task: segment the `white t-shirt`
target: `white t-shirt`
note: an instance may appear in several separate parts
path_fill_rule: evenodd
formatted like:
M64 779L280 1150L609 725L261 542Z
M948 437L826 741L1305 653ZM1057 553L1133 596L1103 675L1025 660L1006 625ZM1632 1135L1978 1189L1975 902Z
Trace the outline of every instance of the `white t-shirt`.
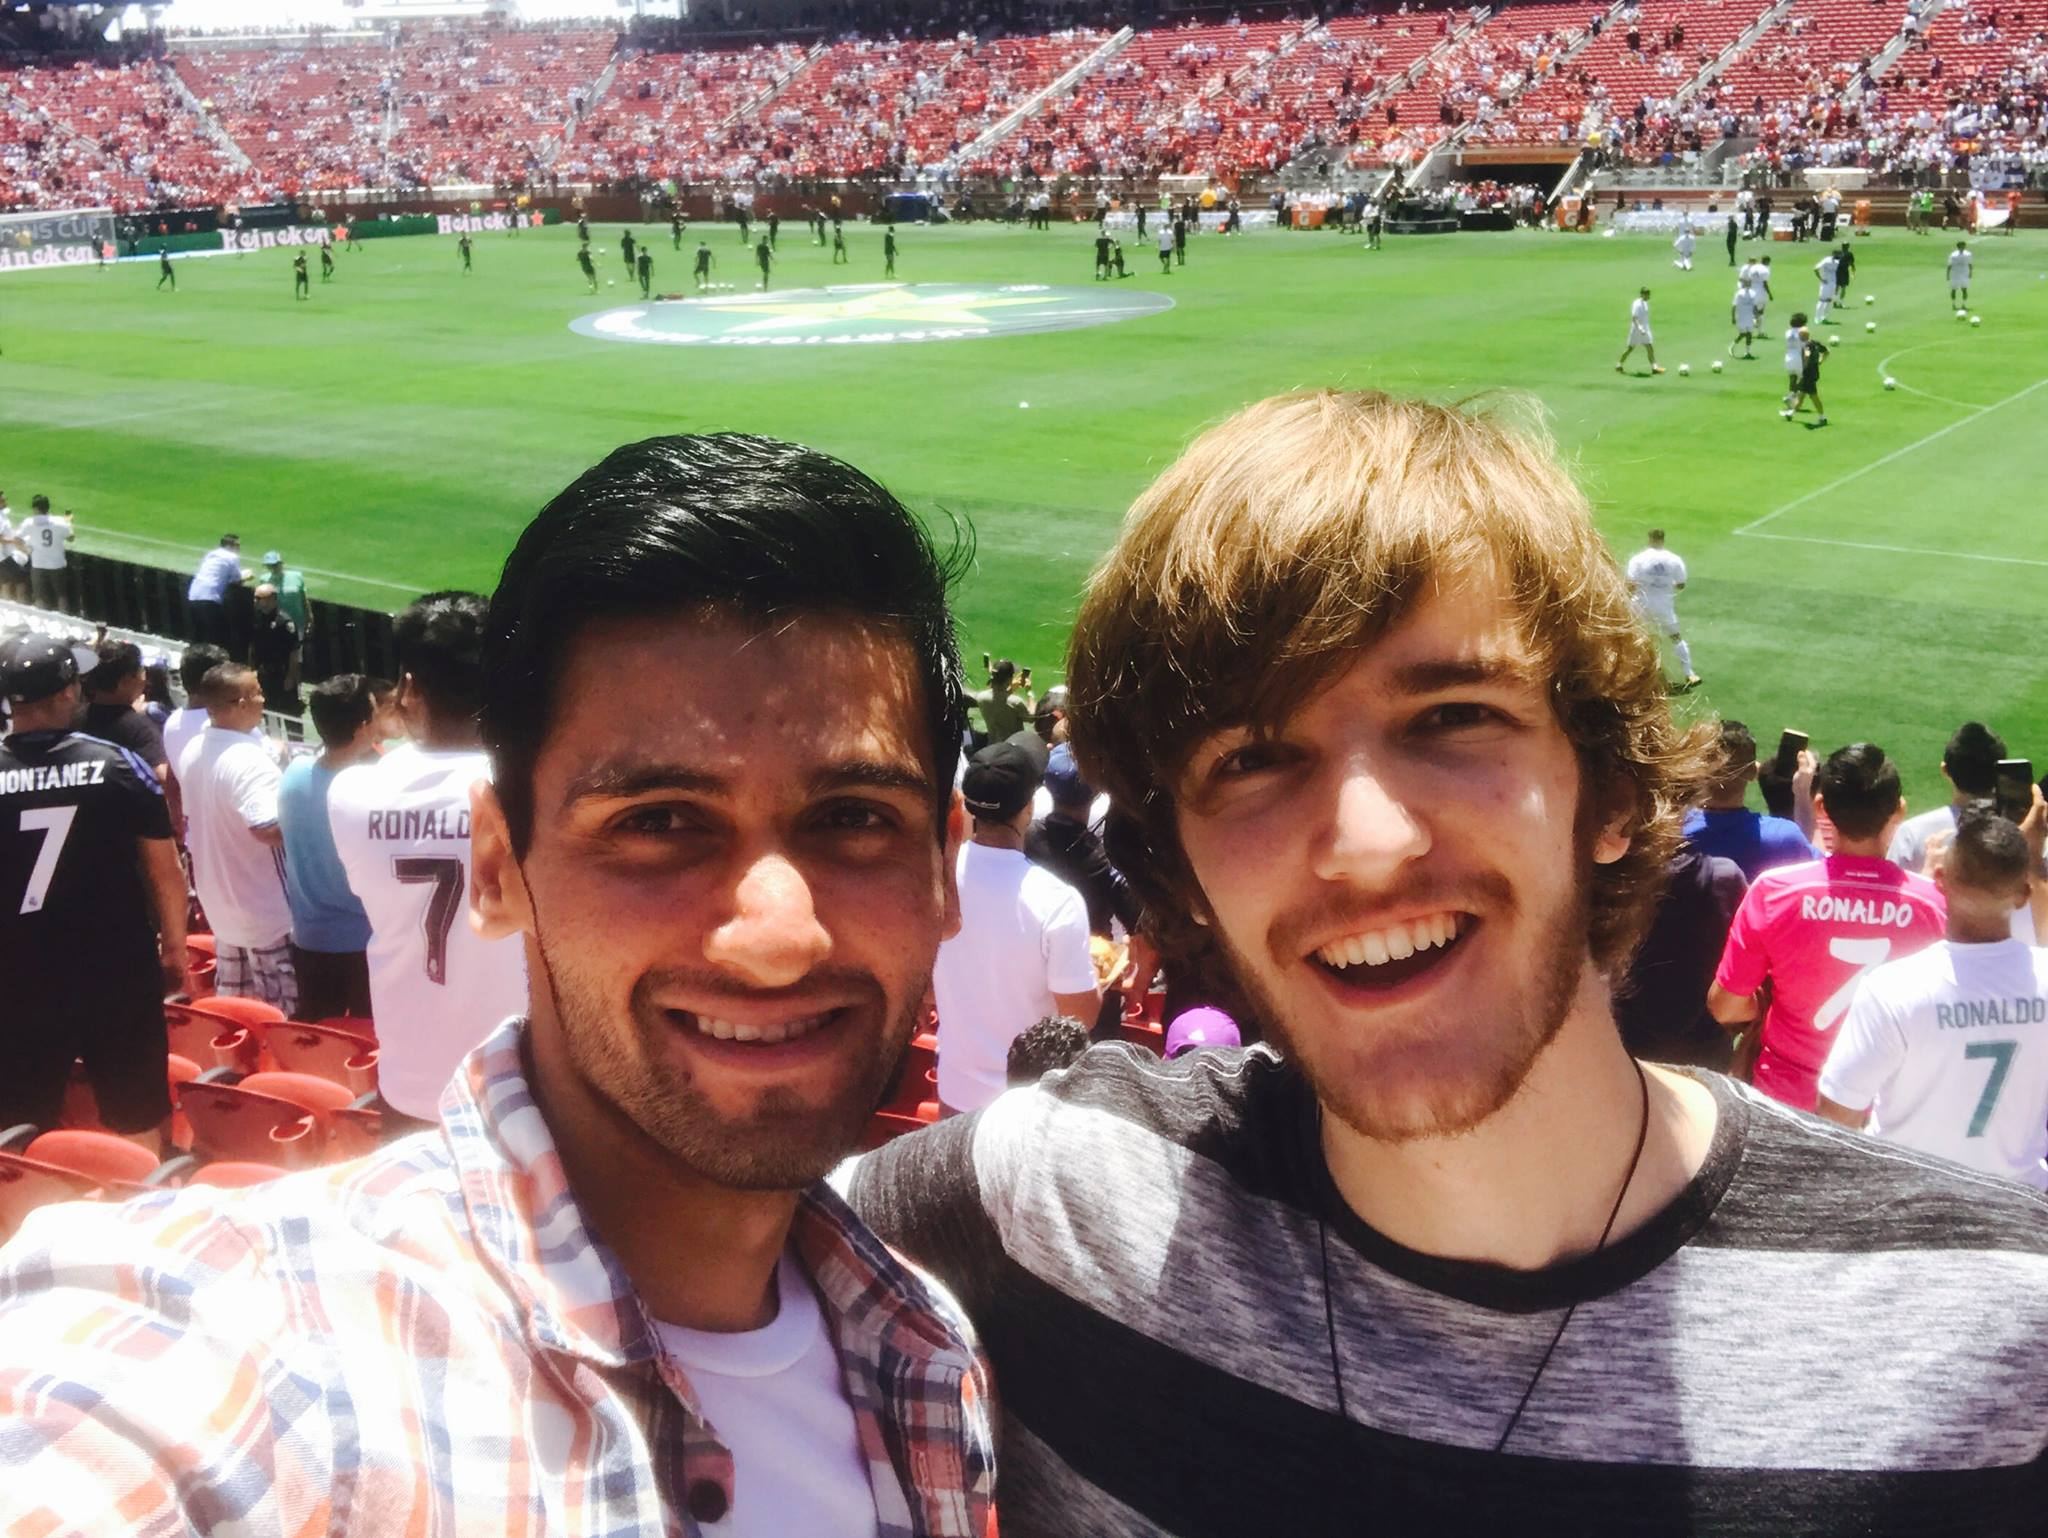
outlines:
M1757 324L1757 309L1755 297L1746 286L1738 286L1733 299L1736 329L1745 332L1753 332Z
M778 1313L762 1330L733 1333L705 1332L657 1321L654 1327L662 1347L688 1380L706 1420L734 1458L733 1508L719 1521L697 1525L706 1538L867 1538L878 1533L878 1519L866 1460L835 1345L801 1263L786 1252L777 1267Z
M16 532L28 543L30 563L33 568L48 570L63 569L66 565L65 547L72 534L71 524L61 517L38 513L23 521Z
M995 1100L1006 1088L1008 1046L1026 1029L1056 1011L1055 993L1082 993L1095 987L1086 908L1080 893L1052 873L1029 862L1022 850L997 849L969 842L960 847L957 866L962 920L960 933L940 945L933 978L938 1015L937 1084L939 1099L954 1110L973 1111Z
M285 942L292 921L285 888L282 848L260 841L251 829L276 826L281 769L265 744L245 733L209 726L185 742L175 761L187 820L186 845L191 855L194 886L214 935L223 943L250 949L269 949Z
M2048 1151L2048 952L2012 939L1983 945L1945 941L1871 971L1861 983L1819 1080L1822 1095L1853 1110L1871 1109L1873 1134L2005 1178L2048 1189L2042 1158Z
M1816 265L1821 291L1825 294L1833 294L1837 284L1837 272L1835 260L1831 255L1822 259Z
M489 758L480 751L437 752L405 744L373 763L349 767L336 776L329 791L329 818L335 846L351 887L372 924L368 955L372 1012L380 1046L379 1087L384 1099L404 1114L428 1121L437 1117L439 1097L460 1060L501 1022L527 1009L524 951L519 939L486 940L470 923L468 898L471 859L469 788L489 774Z
M4 504L0 504L0 556L17 565L25 564L28 558L25 549L6 541L26 536L18 535L11 512Z
M1630 311L1631 335L1640 334L1646 337L1650 334L1650 313L1648 301L1639 297L1632 302Z
M1796 376L1803 372L1804 354L1804 339L1800 336L1798 328L1789 328L1785 335L1786 356L1785 361L1788 374Z
M1950 254L1947 265L1949 281L1952 286L1966 286L1970 280L1973 259L1972 254L1966 251L1957 251Z
M1913 873L1924 873L1927 861L1929 841L1936 836L1951 834L1955 829L1956 807L1950 804L1908 818L1899 825L1887 850L1887 859Z

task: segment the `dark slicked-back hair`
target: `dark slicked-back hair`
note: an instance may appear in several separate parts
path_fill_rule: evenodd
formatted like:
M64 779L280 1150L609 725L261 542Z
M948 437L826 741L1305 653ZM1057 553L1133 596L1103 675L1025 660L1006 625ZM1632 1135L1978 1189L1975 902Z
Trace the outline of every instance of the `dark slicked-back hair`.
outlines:
M180 684L190 698L196 696L207 673L216 667L230 660L226 650L208 643L199 643L187 647L182 655L179 667Z
M406 608L393 623L396 658L402 673L409 674L426 698L437 720L475 719L481 710L483 691L483 637L488 601L479 593L445 590L423 595Z
M2006 745L2003 739L1981 722L1970 721L1960 726L1948 742L1943 757L1943 765L1954 787L1972 797L1990 797L1995 789L1998 762L2006 756Z
M323 681L312 690L308 708L316 732L325 747L336 748L349 744L373 716L375 707L370 680L359 674L340 674Z
M1900 806L1901 784L1897 767L1877 745L1861 741L1834 751L1816 772L1813 789L1824 802L1827 815L1841 833L1860 840L1878 835Z
M2027 889L2029 858L2026 839L2019 826L2002 815L1991 801L1975 801L1958 809L1955 833L1945 861L1950 881L1983 892L2023 892Z
M922 690L938 830L943 828L965 719L961 671L947 588L971 553L964 543L943 559L907 509L878 483L836 458L801 446L750 434L661 436L620 447L559 494L523 531L491 600L484 646L483 733L516 850L524 854L532 837L534 765L554 715L557 679L580 627L594 620L705 609L765 622L801 614L835 614L888 630L912 647Z

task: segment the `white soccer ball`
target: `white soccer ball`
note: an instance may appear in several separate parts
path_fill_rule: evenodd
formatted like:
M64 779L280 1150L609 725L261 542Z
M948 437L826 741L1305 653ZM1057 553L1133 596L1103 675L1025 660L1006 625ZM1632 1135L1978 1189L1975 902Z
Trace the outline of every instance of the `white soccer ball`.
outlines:
M1896 390L1898 386L1896 379L1888 375L1883 382L1883 388L1888 391Z
M1723 363L1719 360L1715 360L1711 365L1712 372L1719 374L1723 369Z
M1604 238L1614 238L1616 234L1616 230L1611 227L1602 232Z
M1973 327L1981 324L1980 317L1973 315L1969 317L1969 322Z
M1875 304L1875 296L1871 294L1866 294L1863 298L1863 303L1867 306Z
M1029 409L1030 402L1026 401L1019 401L1019 409Z
M1956 320L1963 320L1967 318L1967 312L1962 309L1958 309L1954 312Z
M1678 373L1682 376L1689 376L1690 370L1689 364L1685 363L1678 364Z
M615 286L616 280L608 278L606 281L607 286Z
M1868 321L1866 324L1866 331L1874 333L1877 328L1876 321Z

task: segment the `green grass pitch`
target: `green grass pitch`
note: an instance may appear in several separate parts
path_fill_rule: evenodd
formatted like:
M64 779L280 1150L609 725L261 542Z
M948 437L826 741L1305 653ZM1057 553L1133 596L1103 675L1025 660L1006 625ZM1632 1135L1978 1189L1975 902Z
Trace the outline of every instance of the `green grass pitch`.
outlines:
M1136 240L1126 289L1169 293L1174 310L1100 329L919 344L798 349L633 346L573 334L572 319L629 299L609 224L594 231L616 285L592 300L573 264L573 231L476 236L476 273L461 277L452 236L384 240L338 254L338 279L293 302L288 251L180 261L178 293L157 293L154 263L0 276L0 480L19 509L36 490L77 511L82 546L186 568L226 527L307 567L313 594L396 607L420 589L491 585L513 534L550 495L617 443L660 432L740 428L794 438L848 457L928 514L942 508L973 521L980 561L959 595L967 651L1012 654L1054 679L1079 583L1134 495L1194 432L1248 400L1301 385L1367 386L1453 398L1505 387L1540 397L1623 557L1658 523L1692 568L1681 611L1705 685L1696 706L1743 716L1766 744L1788 723L1826 747L1866 734L1902 757L1916 806L1939 800L1938 751L1958 720L1981 715L2048 768L2048 667L2037 635L2048 563L2048 234L1977 239L1976 329L1951 317L1942 266L1951 239L1884 230L1865 240L1824 385L1832 426L1787 425L1776 415L1785 317L1811 305L1818 246L1772 246L1780 276L1755 363L1725 363L1732 278L1718 240L1702 240L1695 272L1676 272L1666 240L1519 234L1390 239L1378 254L1334 233L1201 237L1170 277ZM901 229L901 281L1089 283L1092 228L1000 228ZM778 289L881 279L881 231L850 224L851 265L835 267L794 222L782 229ZM1614 373L1631 297L1649 284L1663 377ZM747 282L746 252L730 227L707 227L723 280ZM657 290L686 289L688 259L653 229Z

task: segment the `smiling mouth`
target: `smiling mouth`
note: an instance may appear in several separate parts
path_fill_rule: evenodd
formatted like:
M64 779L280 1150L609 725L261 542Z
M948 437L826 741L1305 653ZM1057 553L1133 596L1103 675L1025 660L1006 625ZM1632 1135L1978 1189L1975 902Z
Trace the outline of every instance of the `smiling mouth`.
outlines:
M1313 963L1349 989L1388 990L1438 968L1478 922L1472 915L1444 910L1371 930L1362 930L1326 944L1311 954Z
M778 1021L762 1023L735 1022L712 1016L677 1010L666 1011L670 1020L685 1030L692 1030L698 1036L719 1041L765 1047L799 1041L836 1022L844 1012L839 1008Z

